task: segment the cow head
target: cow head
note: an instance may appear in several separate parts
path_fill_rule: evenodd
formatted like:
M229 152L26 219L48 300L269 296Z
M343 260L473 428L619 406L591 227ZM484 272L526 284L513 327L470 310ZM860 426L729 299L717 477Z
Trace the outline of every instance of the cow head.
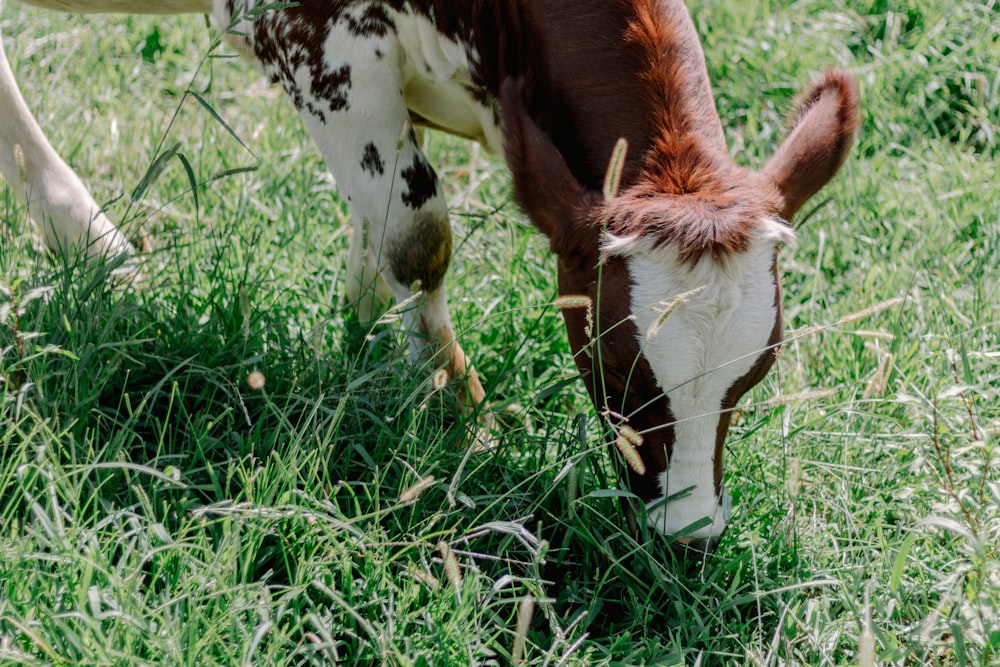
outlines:
M538 126L526 110L519 82L506 81L502 98L507 161L513 172L516 197L538 227L547 235L559 262L559 288L570 344L597 411L606 419L627 468L629 487L643 506L638 509L653 530L708 545L722 534L730 514L730 500L723 487L723 447L736 401L767 374L781 343L782 327L777 251L795 236L788 223L797 210L837 172L849 149L858 124L858 95L853 78L834 70L813 84L797 101L787 137L764 168L757 173L737 167L711 138L719 136L717 130L678 132L643 150L640 173L618 191L594 192L580 184L547 133Z

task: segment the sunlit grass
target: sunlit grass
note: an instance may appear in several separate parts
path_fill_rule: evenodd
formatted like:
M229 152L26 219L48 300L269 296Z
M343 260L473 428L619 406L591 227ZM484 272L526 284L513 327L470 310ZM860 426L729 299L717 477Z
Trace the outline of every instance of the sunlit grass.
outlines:
M727 447L727 487L734 496L734 520L718 551L703 564L679 562L662 540L626 530L611 453L568 354L546 245L513 206L502 166L458 141L431 135L428 150L450 188L457 252L449 275L453 316L504 427L494 452L463 448L467 421L450 390L434 388L431 369L414 366L396 327L360 330L340 297L346 247L345 210L290 105L240 61L214 57L195 75L214 38L203 19L83 19L7 6L1 20L9 55L52 140L134 238L151 241L140 276L45 255L9 191L0 198L0 662L44 664L508 664L512 650L538 665L992 665L1000 652L1000 488L993 445L1000 430L1000 227L997 223L998 28L996 3L694 3L729 143L740 163L762 165L780 137L791 96L830 64L853 70L861 80L865 119L856 151L799 230L799 246L782 251L788 343L772 374L744 400ZM161 149L178 144L201 184L196 204L183 163L175 157L138 202L129 199ZM193 98L180 102L189 87L203 97L252 151L248 152Z

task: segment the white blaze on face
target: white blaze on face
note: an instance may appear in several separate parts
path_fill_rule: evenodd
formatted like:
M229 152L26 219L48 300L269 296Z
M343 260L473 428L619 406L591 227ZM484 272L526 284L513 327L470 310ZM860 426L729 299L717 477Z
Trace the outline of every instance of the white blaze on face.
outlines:
M681 263L673 247L653 248L641 240L625 253L633 282L632 309L638 331L639 343L661 389L667 394L674 419L674 444L667 470L660 475L661 497L647 504L649 525L664 534L674 535L688 526L707 517L712 523L687 535L696 538L717 537L724 531L729 513L729 497L720 498L715 495L714 460L717 429L721 420L730 418L720 413L723 400L730 387L748 372L767 345L776 321L775 288L772 266L776 245L794 240L793 232L778 220L765 219L756 228L750 249L717 262L706 256L693 265ZM608 249L612 252L625 242L613 240ZM662 500L690 489L684 496L667 502ZM682 304L672 307L679 295L684 295Z

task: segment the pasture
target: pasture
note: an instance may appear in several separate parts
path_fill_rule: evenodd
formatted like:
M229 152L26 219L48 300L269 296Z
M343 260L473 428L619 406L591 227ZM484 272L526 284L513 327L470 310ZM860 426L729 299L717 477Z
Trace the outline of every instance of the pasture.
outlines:
M799 243L781 252L787 344L770 375L740 404L725 452L734 515L717 551L700 564L675 557L663 538L626 529L611 451L568 352L547 243L515 208L503 162L456 138L427 134L428 152L447 186L456 238L449 288L456 331L480 373L502 429L488 453L463 446L468 421L452 392L410 361L393 312L373 329L362 328L342 302L347 212L289 101L216 41L206 18L71 17L6 3L0 28L25 95L54 144L134 241L147 246L137 278L133 266L97 266L47 253L5 183L0 193L0 664L199 665L576 665L997 665L1000 661L1000 333L1000 6L997 2L785 0L738 3L702 0L689 4L703 41L726 137L739 163L758 167L779 140L793 93L827 66L845 67L860 79L863 121L857 145L837 177L797 219Z

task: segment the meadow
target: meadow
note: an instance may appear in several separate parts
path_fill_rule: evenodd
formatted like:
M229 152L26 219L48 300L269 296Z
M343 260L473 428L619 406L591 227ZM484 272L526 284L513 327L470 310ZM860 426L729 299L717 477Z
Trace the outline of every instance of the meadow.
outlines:
M456 249L449 276L453 317L502 425L494 450L463 447L468 420L450 389L434 387L432 370L413 364L392 312L372 329L358 323L342 302L347 212L291 105L253 69L214 43L218 33L204 18L71 17L6 3L0 28L26 96L54 143L143 251L140 269L47 253L6 183L0 193L0 664L49 665L645 665L1000 665L1000 191L1000 3L938 0L699 0L689 4L702 38L720 113L736 161L759 167L780 138L794 92L829 65L847 68L861 81L863 123L857 145L836 180L796 220L799 242L781 253L787 344L772 373L744 399L727 443L726 484L734 499L733 519L717 551L701 563L676 557L661 536L630 534L621 513L616 463L569 354L555 293L554 258L513 202L503 161L459 140L429 133L427 149L449 189Z

